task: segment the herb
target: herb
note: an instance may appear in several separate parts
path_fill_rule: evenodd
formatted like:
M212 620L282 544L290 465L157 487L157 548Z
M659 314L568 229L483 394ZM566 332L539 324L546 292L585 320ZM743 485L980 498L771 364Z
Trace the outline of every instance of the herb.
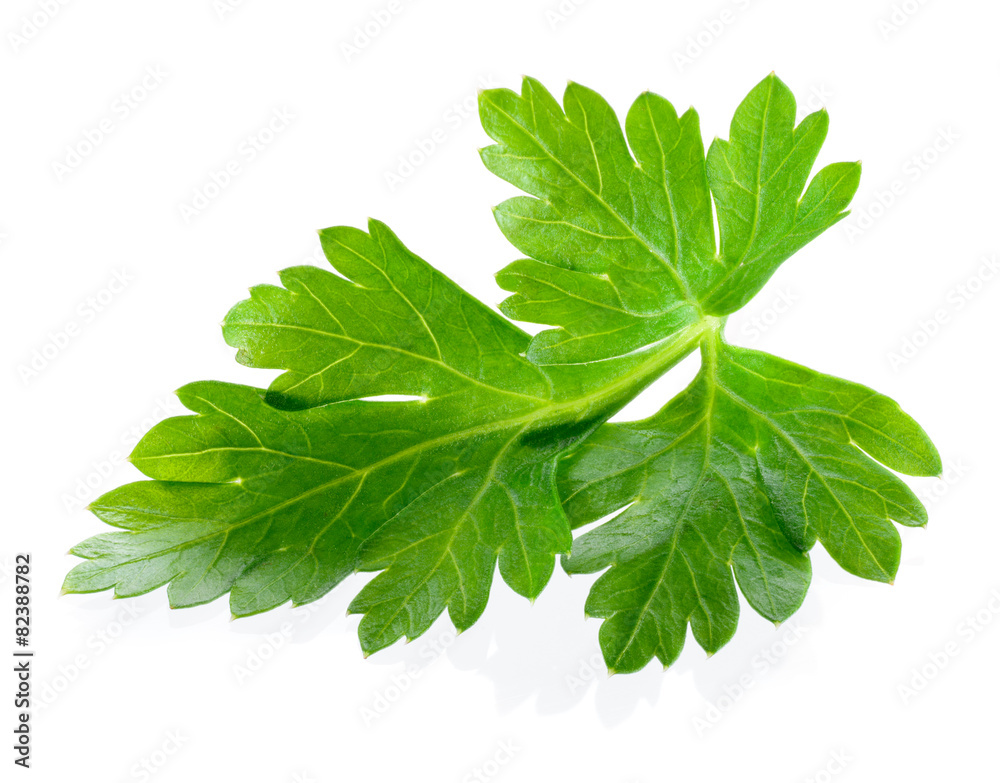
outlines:
M646 92L632 105L623 130L608 104L594 92L571 83L562 108L538 82L526 78L521 92L486 90L479 101L483 126L497 144L481 151L487 168L527 193L495 208L498 225L526 256L498 273L506 316L552 327L531 338L411 253L384 224L321 231L322 248L339 274L307 266L283 271L280 286L259 286L225 318L224 335L244 365L284 370L267 391L218 382L191 383L177 393L194 415L162 421L140 442L130 459L150 480L109 491L90 506L102 520L125 531L95 536L71 551L87 560L69 573L63 590L137 595L167 584L171 606L201 605L228 592L234 616L317 599L354 571L381 571L351 603L366 653L423 633L446 608L458 629L468 628L484 611L496 567L510 587L531 599L541 593L561 552L569 573L606 570L593 587L586 611L606 619L599 636L611 670L636 671L655 656L667 665L679 655L688 622L702 647L714 652L734 634L738 611L733 575L753 608L774 621L785 620L801 603L810 577L807 551L817 539L852 574L889 582L899 562L899 537L892 523L924 524L924 510L903 482L877 463L913 476L939 473L940 459L926 435L894 402L870 390L723 341L724 319L752 298L785 259L843 217L860 179L859 163L833 163L808 179L827 131L827 114L817 111L795 126L795 101L773 74L755 87L736 112L728 142L715 140L706 156L695 111L678 116L667 100ZM689 388L648 421L606 424L637 393L693 350L701 350L703 370ZM573 542L570 530L626 507L624 511ZM713 200L722 242L716 248Z
M589 573L614 565L593 586L586 606L589 615L607 618L600 635L605 658L612 670L635 671L655 656L666 666L680 655L688 622L699 645L712 654L728 641L736 630L738 603L732 574L753 609L776 623L786 620L802 603L812 573L806 552L818 538L834 559L851 574L891 583L900 560L900 538L890 520L919 527L928 521L922 505L902 481L874 461L909 475L935 475L942 470L935 449L921 428L892 401L863 386L823 375L762 352L732 347L717 332L703 341L701 370L694 382L656 415L641 422L605 425L567 461L561 485L564 508L574 528L630 504L626 511L577 539L565 569L571 573Z

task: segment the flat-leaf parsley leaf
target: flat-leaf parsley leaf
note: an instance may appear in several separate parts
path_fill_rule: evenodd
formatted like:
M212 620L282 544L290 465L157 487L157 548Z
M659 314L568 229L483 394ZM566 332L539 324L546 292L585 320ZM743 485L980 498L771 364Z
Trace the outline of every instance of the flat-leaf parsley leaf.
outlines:
M848 572L890 582L899 563L899 537L892 523L923 525L926 511L894 472L931 476L941 471L939 455L923 430L891 400L869 389L724 341L725 318L751 299L784 260L845 216L861 175L859 163L833 163L810 175L829 127L825 110L795 124L796 104L788 88L772 74L754 88L737 110L727 141L716 139L705 153L695 110L679 115L666 99L646 92L632 104L623 129L610 106L592 90L570 83L561 106L535 79L525 79L521 91L487 90L480 97L481 122L496 144L481 151L486 167L524 192L494 210L500 229L525 256L496 275L510 295L499 308L510 318L549 326L532 338L417 257L383 224L320 231L323 250L336 272L300 266L281 272L281 286L259 286L225 318L224 335L245 365L283 370L267 391L220 382L191 383L177 393L193 414L158 423L140 442L130 459L149 479L111 490L90 506L102 520L122 530L93 537L71 550L85 559L66 578L64 591L137 595L167 584L171 606L195 606L229 593L234 616L317 599L356 570L380 571L351 603L366 653L423 633L445 609L459 630L471 626L484 611L496 569L516 592L533 599L545 587L559 553L569 573L602 571L587 602L587 613L606 619L599 634L609 669L634 672L657 656L666 666L679 655L688 626L710 653L732 638L738 617L737 584L756 611L778 622L800 606L810 579L808 549L818 540ZM703 366L693 383L650 419L622 424L606 420L681 359L697 349ZM572 529L611 515L573 542Z

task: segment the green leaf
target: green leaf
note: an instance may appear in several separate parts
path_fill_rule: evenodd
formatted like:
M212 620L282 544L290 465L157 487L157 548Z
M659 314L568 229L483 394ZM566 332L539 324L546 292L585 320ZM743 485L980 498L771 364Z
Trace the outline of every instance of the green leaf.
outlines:
M494 209L498 225L511 242L534 260L515 262L497 276L502 287L515 293L500 308L513 318L561 326L535 337L528 357L543 364L586 362L621 354L662 339L701 315L695 293L706 266L717 265L705 162L697 115L691 110L680 119L666 100L648 93L637 100L629 114L628 132L640 161L633 160L616 117L604 99L592 91L571 82L565 93L565 112L539 82L526 77L520 95L504 89L484 91L479 102L484 129L499 143L481 151L486 168L534 197L514 197Z
M716 140L705 154L697 115L648 92L633 102L623 128L608 104L592 90L570 83L562 106L535 80L525 79L520 93L491 89L480 96L482 124L496 144L481 151L486 167L526 193L496 207L496 222L526 256L498 273L504 315L548 327L532 338L415 256L382 223L319 232L333 271L301 266L280 273L281 286L259 286L225 318L224 336L244 365L282 371L267 391L218 382L191 383L177 393L193 414L162 421L138 444L131 461L150 478L111 491L91 505L96 515L121 531L95 536L72 550L86 560L67 575L65 591L136 595L166 584L172 606L203 604L227 593L235 616L315 600L356 570L379 571L352 602L366 653L423 633L446 609L459 630L473 624L485 608L496 570L516 592L534 599L548 582L558 553L569 571L607 571L594 585L587 611L605 619L600 636L611 669L634 671L656 656L667 664L678 656L689 624L702 647L714 652L733 635L739 611L735 583L758 613L780 622L800 605L811 574L805 552L817 539L850 572L886 582L896 572L900 542L891 521L922 525L925 512L903 483L884 467L921 476L939 471L939 458L923 431L891 401L865 388L722 342L725 317L748 301L790 255L842 218L859 181L859 164L833 163L809 178L828 129L824 111L795 124L796 102L773 74L754 88L736 112L728 141ZM647 422L607 425L607 419L679 360L700 347L704 367L693 385ZM571 528L626 509L573 543Z
M736 629L739 608L733 576L752 608L774 622L784 621L800 606L809 583L810 567L806 552L818 539L837 562L854 575L891 582L899 562L900 540L891 521L918 526L927 522L925 510L903 482L877 462L897 471L923 477L941 472L938 454L924 431L892 401L863 386L823 375L764 353L728 346L718 334L704 342L702 370L690 386L650 420L604 426L563 462L561 486L566 512L574 528L628 508L579 538L564 566L569 573L590 573L610 567L594 585L586 606L589 615L605 618L599 638L611 670L638 671L655 655L665 666L677 659L689 624L698 643L711 654L728 641Z
M861 163L834 163L820 170L802 193L828 131L829 120L825 109L809 115L795 127L796 103L789 89L772 74L753 89L734 114L728 142L716 139L708 152L708 174L717 210L722 243L721 258L726 271L701 292L705 311L724 316L740 308L759 290L783 261L849 213L845 210L859 186Z
M293 267L280 273L282 287L266 285L251 288L251 298L235 306L225 319L224 334L228 343L238 349L237 360L249 366L286 370L271 386L266 400L275 406L296 408L384 394L439 396L456 391L485 394L480 403L515 409L549 395L551 385L544 374L521 356L526 346L526 335L410 252L382 222L370 221L370 234L354 228L338 227L319 232L323 252L340 276L312 266Z
M244 364L284 370L268 392L219 382L192 383L177 393L194 415L171 418L154 427L133 451L131 462L154 481L135 482L107 493L90 506L100 519L127 532L98 535L72 551L87 559L67 575L66 592L86 592L114 588L118 596L136 595L166 584L172 607L200 605L231 591L231 611L238 616L264 611L291 600L299 604L317 599L355 570L381 570L350 606L364 615L359 631L367 652L422 633L446 608L458 629L469 627L484 610L496 566L511 588L532 599L551 576L556 554L570 551L571 537L556 491L556 458L696 344L710 322L698 322L675 342L595 367L558 368L549 374L524 358L529 337L411 253L384 225L372 220L369 234L348 227L321 231L322 245L339 275L314 267L291 268L280 275L284 287L259 286L227 316L223 331ZM386 395L411 396L403 401L367 399Z
M511 243L534 260L515 262L497 276L501 286L514 294L501 307L512 318L559 326L535 336L527 356L542 364L594 361L652 343L704 315L726 316L746 303L788 257L843 217L860 179L860 163L838 163L821 170L802 193L829 126L825 111L810 115L795 128L795 101L787 87L772 74L754 88L735 113L729 142L716 140L705 157L697 114L692 108L680 116L665 98L646 92L631 105L623 132L610 106L596 93L572 82L566 90L563 109L539 82L526 77L520 95L506 89L488 90L481 95L480 110L485 130L498 143L481 151L489 170L531 195L512 198L495 209L497 223ZM717 253L712 218L712 197L719 215L722 249Z

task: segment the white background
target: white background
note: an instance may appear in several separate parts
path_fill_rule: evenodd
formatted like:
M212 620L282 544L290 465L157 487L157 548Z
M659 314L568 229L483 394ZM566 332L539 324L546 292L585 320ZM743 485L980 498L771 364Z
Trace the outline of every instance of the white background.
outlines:
M39 780L460 781L484 769L500 780L979 780L994 767L1000 643L997 505L996 333L1000 287L985 259L997 252L998 5L994 3L767 0L671 3L631 0L572 2L264 2L53 2L9 0L0 13L0 124L4 506L2 616L12 626L14 553L29 550L34 558L34 768L18 775ZM709 660L691 639L676 666L609 678L598 664L597 620L584 621L582 607L591 579L557 573L534 607L498 582L483 619L454 643L446 618L418 640L363 660L346 606L364 579L350 580L308 611L286 608L231 624L225 599L197 609L168 611L164 590L127 602L102 594L57 598L72 545L105 527L79 506L139 474L121 461L129 441L162 416L182 413L170 392L187 381L212 378L265 386L274 374L237 366L217 327L228 308L282 267L319 261L314 229L382 218L416 251L490 304L503 298L491 274L518 255L495 227L489 208L514 192L482 168L476 149L488 142L472 109L478 84L516 87L522 72L538 77L558 95L569 78L603 92L621 115L645 88L699 109L706 140L723 135L741 97L773 68L804 107L828 106L832 129L819 163L862 158L864 173L853 216L798 254L729 325L729 338L874 387L900 401L931 433L949 469L943 478L912 481L932 516L927 530L903 530L903 561L894 587L848 578L817 547L813 588L800 612L779 631L745 607L736 639ZM243 170L203 211L186 222L179 209L234 157ZM694 373L690 361L629 408L632 416L656 409ZM265 127L275 110L295 117L253 161L238 146ZM386 179L438 127L447 139L393 189ZM114 129L80 161L66 157L103 119ZM126 112L120 100L160 68L154 88ZM356 36L374 12L390 19L366 43ZM16 711L5 696L0 720L9 739ZM34 376L24 372L36 351L50 355ZM129 280L117 294L105 289L116 271Z

